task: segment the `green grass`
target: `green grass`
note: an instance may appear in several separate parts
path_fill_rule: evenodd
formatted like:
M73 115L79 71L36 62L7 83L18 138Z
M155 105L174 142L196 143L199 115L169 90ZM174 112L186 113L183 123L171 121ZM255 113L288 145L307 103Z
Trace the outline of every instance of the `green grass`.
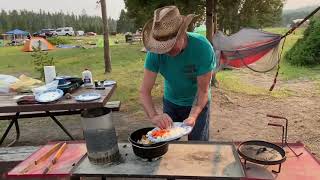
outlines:
M143 68L145 53L141 52L142 44L136 43L131 45L124 42L124 36L118 35L116 36L110 36L110 47L112 68L112 72L108 74L104 74L103 48L81 49L56 49L49 52L49 56L55 58L57 75L72 75L81 77L81 73L85 68L89 68L93 72L94 80L112 79L118 81L118 87L112 99L122 101L122 110L140 113L142 109L138 102L139 90L143 76ZM40 77L33 69L31 53L21 52L22 46L18 47L0 47L0 70L1 74L10 74L16 76L24 74L34 77ZM288 96L292 93L284 88L271 93L266 89L242 82L237 76L236 72L230 71L224 71L217 74L221 87L232 91L256 95L269 95L275 97L284 97ZM299 78L308 78L318 81L318 87L320 93L320 79L319 77L320 67L311 68L306 68L291 66L282 60L281 65L280 78L287 80ZM103 36L97 36L95 37L63 37L70 38L73 45L86 44L96 41ZM157 102L161 101L163 88L162 84L163 80L160 76L157 80L153 93ZM302 37L302 29L301 32L289 36L285 48L285 52L294 44L297 39ZM273 28L272 31L283 33L287 29ZM273 79L269 79L271 84ZM118 40L118 44L114 43Z
M222 71L217 74L217 78L222 88L235 92L240 93L244 93L250 95L263 95L281 98L290 96L292 93L287 89L283 88L279 90L275 90L271 92L270 93L269 89L256 86L244 82L238 77L237 77L235 73L232 73L228 71Z
M303 38L303 33L304 29L298 29L296 33L294 34L289 35L286 39L284 48L281 62L280 67L280 78L284 79L285 80L290 80L300 78L307 78L311 80L319 79L320 66L316 66L311 68L309 67L295 66L291 65L283 58L286 52L295 44L298 39Z
M49 56L54 58L56 65L56 70L58 75L71 75L81 77L82 72L85 68L89 68L92 71L94 79L98 80L111 79L118 81L118 87L115 94L111 99L121 100L123 103L122 110L126 111L129 110L134 110L141 107L137 105L139 96L138 91L143 75L143 66L145 53L140 52L142 45L138 43L131 45L120 41L120 44L114 44L110 46L112 68L112 72L104 75L104 69L103 48L81 49L56 49L49 52ZM23 74L34 77L40 77L33 69L31 53L21 51L22 47L5 47L0 49L0 70L1 74L10 74L16 76ZM116 38L121 41L121 37L110 36L110 42L114 42ZM155 93L160 95L162 88L156 88ZM159 77L158 84L162 81Z

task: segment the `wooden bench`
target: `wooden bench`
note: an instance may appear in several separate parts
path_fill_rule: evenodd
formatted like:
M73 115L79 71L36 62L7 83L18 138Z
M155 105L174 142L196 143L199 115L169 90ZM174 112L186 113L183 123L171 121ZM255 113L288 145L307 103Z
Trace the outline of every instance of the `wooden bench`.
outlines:
M6 147L0 148L0 171L1 175L0 179L6 179L5 174L13 168L19 163L25 159L29 156L34 152L40 148L36 146L23 146L21 147Z
M19 116L19 119L35 117L46 117L49 115L45 112L40 111L38 112L21 112ZM69 111L54 111L50 112L53 113L55 117L56 116L71 115L80 114L80 111L82 110L71 110ZM121 102L119 101L112 101L106 103L105 107L110 109L113 111L118 111L120 110ZM0 120L10 120L16 116L16 113L0 113Z
M50 117L71 139L71 140L75 140L72 136L67 130L56 118L56 116L74 115L81 114L82 109L78 109L76 110L66 110L50 111L52 112L46 111L25 112L17 113L0 113L0 120L11 120L11 121L8 127L4 133L0 140L0 145L2 144L8 133L13 125L15 125L16 132L16 136L15 140L11 142L8 146L12 146L15 142L19 140L20 136L20 130L18 122L18 119L32 118L37 117ZM112 102L107 102L104 107L109 108L113 111L118 111L120 110L121 102L119 101L110 101Z

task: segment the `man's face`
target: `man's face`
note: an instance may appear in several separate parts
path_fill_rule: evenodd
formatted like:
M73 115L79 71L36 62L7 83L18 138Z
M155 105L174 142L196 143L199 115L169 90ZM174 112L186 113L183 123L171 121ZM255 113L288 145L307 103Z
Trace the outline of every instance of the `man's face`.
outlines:
M173 57L178 55L179 54L180 54L183 49L185 45L185 37L183 36L181 37L179 38L181 39L177 39L175 44L171 50L167 53L169 56L173 56Z

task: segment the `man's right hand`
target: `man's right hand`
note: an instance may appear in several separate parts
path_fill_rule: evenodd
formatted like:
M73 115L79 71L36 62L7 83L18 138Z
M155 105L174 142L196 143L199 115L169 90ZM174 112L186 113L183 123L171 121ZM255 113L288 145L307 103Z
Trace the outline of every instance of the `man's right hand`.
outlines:
M159 114L154 116L151 118L151 122L158 127L162 129L165 129L170 128L173 122L169 115L165 113L161 114Z

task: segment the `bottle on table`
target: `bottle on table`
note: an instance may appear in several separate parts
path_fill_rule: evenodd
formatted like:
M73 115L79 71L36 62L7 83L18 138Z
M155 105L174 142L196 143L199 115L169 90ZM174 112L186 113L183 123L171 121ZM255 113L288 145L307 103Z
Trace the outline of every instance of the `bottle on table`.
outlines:
M84 83L84 87L88 88L92 88L94 84L93 83L93 79L92 74L88 69L84 69L86 70L82 72L82 78Z

